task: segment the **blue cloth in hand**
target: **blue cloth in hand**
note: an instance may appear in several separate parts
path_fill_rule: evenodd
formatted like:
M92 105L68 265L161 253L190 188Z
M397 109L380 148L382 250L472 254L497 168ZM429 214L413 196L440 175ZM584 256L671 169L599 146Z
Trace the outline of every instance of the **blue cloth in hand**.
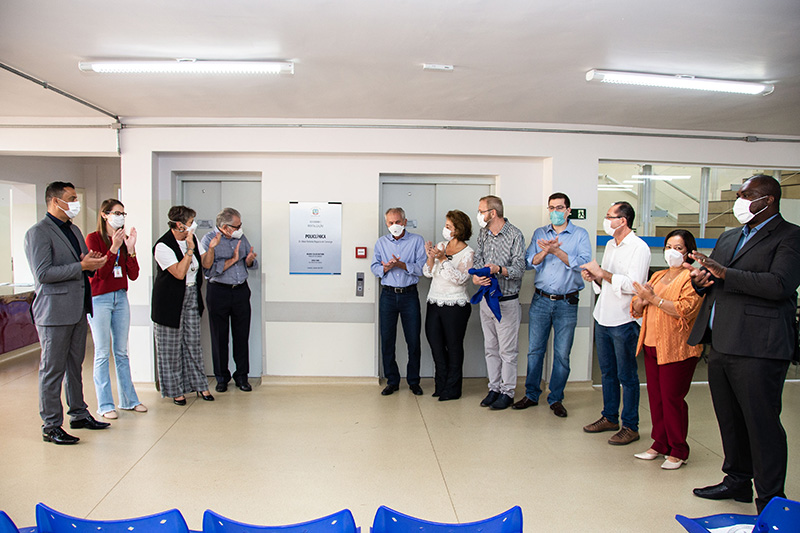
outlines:
M481 286L478 292L473 295L470 301L471 304L479 304L482 298L485 298L490 309L499 322L501 321L500 298L502 294L499 284L495 276L491 274L490 267L484 267L479 269L471 268L468 272L472 275L491 278L491 285L487 286Z

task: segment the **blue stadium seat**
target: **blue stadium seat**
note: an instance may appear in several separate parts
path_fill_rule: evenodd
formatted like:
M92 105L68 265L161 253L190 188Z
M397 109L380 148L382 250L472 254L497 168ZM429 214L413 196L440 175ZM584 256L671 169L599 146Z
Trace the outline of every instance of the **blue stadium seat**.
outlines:
M42 533L190 533L184 518L178 510L174 509L147 516L118 520L92 520L73 517L54 510L39 502L36 507L36 518L38 531Z
M725 531L721 528L727 528L732 533L738 533L738 531L750 531L744 528L752 526L752 533L767 533L796 532L800 531L800 502L776 497L769 502L760 515L720 514L691 519L681 515L676 515L676 520L690 533L707 533L712 530Z
M30 527L18 528L10 517L4 511L0 510L0 533L36 533L37 529L36 527Z
M458 524L436 523L415 518L382 506L377 511L371 530L374 533L492 533L522 533L523 529L522 509L516 506L503 513L491 518L476 522Z
M349 510L345 509L336 513L317 519L293 525L271 526L252 525L239 522L226 518L210 510L206 510L203 517L203 533L360 533L360 528L356 527L352 514Z

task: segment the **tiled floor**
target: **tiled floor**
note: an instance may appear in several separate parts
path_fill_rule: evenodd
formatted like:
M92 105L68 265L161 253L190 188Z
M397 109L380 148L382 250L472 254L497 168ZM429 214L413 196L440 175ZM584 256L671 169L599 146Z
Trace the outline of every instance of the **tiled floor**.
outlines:
M68 514L95 519L109 519L148 514L175 507L181 510L192 529L200 529L203 510L209 508L240 521L273 525L301 522L348 507L366 533L379 504L434 521L461 522L483 519L518 504L523 507L525 531L584 532L646 532L683 531L674 519L675 513L696 516L727 512L755 514L754 505L701 500L691 495L691 489L720 481L721 445L706 385L695 385L689 395L692 451L689 464L677 471L662 471L658 461L644 462L632 457L649 446L648 439L621 448L605 444L609 434L588 435L580 428L600 416L601 392L586 385L571 385L567 391L568 419L559 419L544 405L523 411L492 412L477 405L485 393L485 380L468 380L462 400L441 403L430 397L431 380L422 380L426 395L416 398L405 387L390 397L380 396L377 382L258 385L251 394L232 389L212 403L189 398L187 407L177 407L150 386L138 385L139 396L151 411L145 414L122 412L110 429L101 431L75 430L81 441L77 446L57 446L41 441L37 389L37 352L0 361L0 402L3 423L0 444L0 506L21 526L35 525L34 506L40 501ZM790 444L787 495L800 498L800 382L785 385L783 418ZM96 408L89 357L83 368L86 399L91 409ZM650 425L645 392L641 404L642 432L646 437Z

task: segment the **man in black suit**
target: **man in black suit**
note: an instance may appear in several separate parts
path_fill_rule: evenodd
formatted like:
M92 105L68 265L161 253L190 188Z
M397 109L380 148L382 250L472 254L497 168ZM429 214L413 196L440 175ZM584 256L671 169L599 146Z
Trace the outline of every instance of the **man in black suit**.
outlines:
M784 490L788 455L786 434L780 420L782 391L789 364L795 354L797 339L795 327L797 288L800 283L800 227L783 219L779 212L780 184L772 176L758 175L749 179L738 192L733 212L743 227L723 232L710 256L695 252L692 256L700 265L700 270L684 264L692 271L693 283L698 293L707 295L688 341L689 345L710 344L708 364L709 386L720 430L725 457L722 468L726 475L720 484L694 489L694 495L709 499L733 499L744 502L752 502L752 479L756 490L756 504L759 514L773 496L785 497Z

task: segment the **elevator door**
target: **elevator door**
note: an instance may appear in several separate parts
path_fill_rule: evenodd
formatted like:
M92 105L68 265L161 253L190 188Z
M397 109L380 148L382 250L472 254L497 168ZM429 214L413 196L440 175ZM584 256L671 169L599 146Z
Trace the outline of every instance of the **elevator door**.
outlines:
M435 243L443 240L441 232L446 220L446 212L457 209L467 214L473 224L473 235L468 243L474 249L479 228L475 219L480 198L492 193L492 186L488 179L482 178L483 183L454 183L452 178L446 178L446 183L437 183L434 178L425 178L423 183L415 182L414 176L403 176L388 181L384 179L381 192L381 215L390 207L401 207L405 210L408 221L408 231L419 234L427 241ZM464 367L464 377L486 377L482 334L477 306L473 306L464 342L465 354ZM433 363L429 345L425 337L426 300L431 281L423 276L418 283L423 322L421 337L422 354L421 363L421 377L433 377ZM408 354L399 319L396 347L396 356L401 375L405 376ZM467 291L470 296L478 289L468 280ZM382 215L380 230L382 235L388 233Z
M261 181L220 179L219 175L193 174L182 178L182 190L183 204L197 211L196 221L198 225L196 232L199 241L206 233L215 230L216 215L225 207L233 207L241 213L242 228L248 240L254 248L259 264L258 269L248 271L248 282L251 292L251 319L249 345L249 376L255 378L261 378L263 366L262 333L262 276L263 258L261 254L262 235L261 216ZM213 375L213 371L207 313L204 313L201 322L201 335L206 374ZM230 351L229 354L229 367L232 373L235 368ZM206 282L202 288L204 302Z

